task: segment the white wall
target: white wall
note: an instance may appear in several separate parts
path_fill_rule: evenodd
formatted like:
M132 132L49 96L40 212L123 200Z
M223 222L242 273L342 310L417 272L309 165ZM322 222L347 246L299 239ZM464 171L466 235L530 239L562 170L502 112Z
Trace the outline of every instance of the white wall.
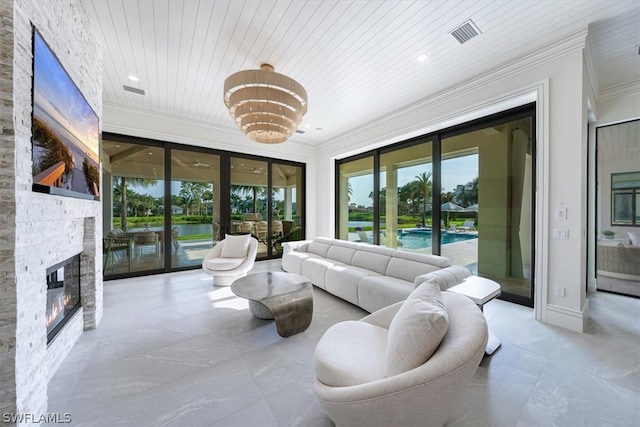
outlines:
M562 42L512 64L508 64L488 74L367 125L321 147L318 154L318 170L329 172L328 179L318 179L316 190L318 210L317 235L332 235L334 218L333 180L334 160L366 150L399 141L532 101L537 101L536 234L536 319L582 332L587 307L584 292L586 264L585 258L586 200L583 182L586 178L586 121L582 49L586 30ZM555 227L569 230L569 240L552 240L550 233ZM568 221L559 221L552 218L556 207L567 207ZM555 287L565 287L565 297L554 296Z

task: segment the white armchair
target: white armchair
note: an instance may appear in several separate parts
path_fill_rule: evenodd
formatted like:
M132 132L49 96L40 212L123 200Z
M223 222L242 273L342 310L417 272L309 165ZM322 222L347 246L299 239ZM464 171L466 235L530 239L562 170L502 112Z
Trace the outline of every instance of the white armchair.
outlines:
M424 320L424 308L414 309L412 323L404 323L408 311L403 305L409 300L391 305L377 311L359 321L349 321L338 323L328 329L317 345L314 357L315 372L314 389L323 407L337 426L440 426L444 424L475 372L484 354L488 336L487 324L480 309L467 297L449 292L442 292L440 306L444 305L448 318L448 328L442 328L436 323L431 324L445 336L438 342L422 335L430 320ZM423 353L422 343L432 340L428 353ZM417 355L407 367L405 357ZM435 352L428 356L435 344ZM434 293L433 286L428 292Z
M250 235L246 235L234 236L226 235L225 239L220 241L208 252L203 261L202 267L205 272L213 276L213 281L215 286L230 286L234 280L247 274L253 267L256 258L258 246L258 241Z

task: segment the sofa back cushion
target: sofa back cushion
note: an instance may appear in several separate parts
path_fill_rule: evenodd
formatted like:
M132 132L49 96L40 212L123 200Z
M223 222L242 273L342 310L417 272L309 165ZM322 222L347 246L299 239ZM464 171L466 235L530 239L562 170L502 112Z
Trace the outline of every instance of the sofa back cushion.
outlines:
M427 281L416 288L407 298L391 322L389 328L385 358L385 376L390 377L415 368L425 363L437 349L448 330L449 322L447 311L439 286L435 283Z
M388 265L384 275L404 280L413 283L416 277L418 276L438 270L440 268L431 264L418 262L394 257L392 257Z
M430 264L439 268L445 268L451 266L452 262L449 258L442 256L428 254L424 254L402 250L397 250L393 252L393 257L423 263Z
M439 256L415 253L401 250L395 250L384 274L393 277L413 282L417 276L428 273L450 266L451 262L448 258Z
M309 245L307 249L307 253L312 253L318 255L322 257L326 257L328 250L331 246L331 244L327 242L318 239L314 239Z
M350 264L355 253L357 249L334 244L328 249L326 257L333 260L339 261L345 264Z
M355 253L351 262L351 265L373 271L384 276L388 264L391 259L391 252L389 252L388 248L373 246L375 245L367 245L366 249L363 244Z

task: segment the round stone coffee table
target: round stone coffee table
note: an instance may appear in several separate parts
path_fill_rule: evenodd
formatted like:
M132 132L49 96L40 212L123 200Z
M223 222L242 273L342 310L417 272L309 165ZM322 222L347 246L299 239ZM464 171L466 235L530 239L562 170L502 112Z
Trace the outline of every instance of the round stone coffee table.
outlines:
M284 338L306 330L312 321L313 304L312 285L307 278L295 274L283 272L265 272L251 274L235 280L231 285L231 289L234 294L249 300L249 309L254 316L261 319L274 319L278 334Z

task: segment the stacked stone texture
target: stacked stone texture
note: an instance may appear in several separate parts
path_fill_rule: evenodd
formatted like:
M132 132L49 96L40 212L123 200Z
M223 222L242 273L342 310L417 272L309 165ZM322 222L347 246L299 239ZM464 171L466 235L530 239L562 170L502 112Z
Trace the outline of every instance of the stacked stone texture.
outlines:
M82 1L42 0L0 0L0 148L0 412L43 414L47 408L47 384L83 330L97 327L102 317L102 253L101 206L99 202L32 192L31 128L32 80L32 24L38 29L96 113L101 118L102 68L102 55ZM46 305L46 269L73 256L82 253L81 294L83 308L77 313L53 342L47 347L45 315Z

